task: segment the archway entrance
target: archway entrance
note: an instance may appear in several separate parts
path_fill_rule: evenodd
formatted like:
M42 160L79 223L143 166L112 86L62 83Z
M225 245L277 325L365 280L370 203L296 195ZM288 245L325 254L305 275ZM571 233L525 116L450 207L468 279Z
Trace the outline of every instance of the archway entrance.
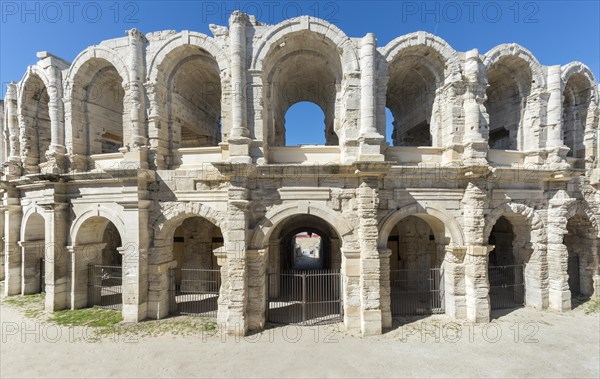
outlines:
M73 274L73 281L75 288L72 301L72 307L76 308L96 306L105 308L121 310L123 302L123 271L122 266L124 249L122 245L122 238L116 226L106 218L99 216L95 216L84 221L76 236L75 244L73 248L75 256L73 257L75 270ZM87 268L87 279L84 273Z
M495 246L489 255L488 261L489 291L491 309L503 309L519 307L525 305L524 263L530 253L527 248L528 241L516 237L513 227L522 228L527 228L527 225L513 225L513 222L523 221L518 219L512 222L505 217L500 217L493 227L489 237L489 244Z
M439 243L430 225L424 220L416 216L408 216L400 221L392 230L388 238L388 247L391 251L390 260L390 291L392 316L422 315L444 313L443 272L441 268L443 257L439 252Z
M202 217L192 217L184 220L175 230L173 234L173 258L176 263L169 273L169 308L171 314L184 314L208 317L217 317L219 292L221 287L221 274L214 251L223 246L223 238L221 229Z
M33 213L27 220L22 233L22 239L20 242L22 257L22 294L32 294L45 292L45 262L44 258L45 240L45 219L39 213Z
M312 215L297 215L282 223L272 235L269 248L267 321L275 323L310 325L342 321L342 302L340 269L341 261L340 240L335 230L324 220Z
M577 214L568 220L567 225L567 233L564 237L564 243L568 251L568 263L567 268L569 289L571 293L571 300L572 306L577 306L576 299L586 299L593 295L594 291L593 280L594 275L598 273L598 245L594 227L587 217Z

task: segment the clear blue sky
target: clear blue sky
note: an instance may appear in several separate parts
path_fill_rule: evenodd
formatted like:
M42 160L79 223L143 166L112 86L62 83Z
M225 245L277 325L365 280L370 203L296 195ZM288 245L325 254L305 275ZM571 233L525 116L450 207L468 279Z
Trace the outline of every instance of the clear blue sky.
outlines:
M124 31L135 27L145 32L167 29L199 31L210 35L208 24L227 25L228 16L235 8L256 15L260 22L273 23L303 14L321 17L336 25L351 37L362 37L368 32L374 32L381 47L399 35L421 30L431 32L443 38L459 52L477 48L483 53L501 43L516 42L527 48L545 65L565 64L576 59L590 66L598 81L600 77L600 6L598 1L355 1L157 1L12 1L0 0L0 78L3 98L7 82L20 80L29 64L35 63L37 51L48 51L69 61L73 60L80 51L103 40L124 36ZM293 144L323 141L323 116L317 106L299 104L291 108L287 116L288 144Z

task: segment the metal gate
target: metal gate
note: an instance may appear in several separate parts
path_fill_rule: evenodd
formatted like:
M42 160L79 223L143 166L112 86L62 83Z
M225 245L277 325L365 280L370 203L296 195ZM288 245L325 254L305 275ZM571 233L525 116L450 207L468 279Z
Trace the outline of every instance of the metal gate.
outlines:
M41 293L45 293L45 260L46 259L42 258L40 260L40 275L39 292Z
M581 294L580 287L580 264L578 255L570 254L568 257L568 270L567 268L568 276L568 283L571 294L571 296L577 296Z
M489 293L491 309L502 309L519 307L524 305L525 294L524 275L524 265L508 265L506 266L489 266L488 271L490 287Z
M88 265L88 306L98 306L100 307L119 310L122 309L122 266L92 265Z
M282 273L268 274L268 289L267 320L272 323L285 324L312 325L319 324L336 323L342 321L343 312L341 276L339 270L311 270L307 271L290 271Z
M443 271L439 268L434 268L430 269L410 270L390 270L390 285L391 311L392 315L406 316L415 315L440 314L444 312Z
M172 268L169 272L169 290L170 314L182 314L216 318L217 316L219 291L221 286L221 277L219 269Z

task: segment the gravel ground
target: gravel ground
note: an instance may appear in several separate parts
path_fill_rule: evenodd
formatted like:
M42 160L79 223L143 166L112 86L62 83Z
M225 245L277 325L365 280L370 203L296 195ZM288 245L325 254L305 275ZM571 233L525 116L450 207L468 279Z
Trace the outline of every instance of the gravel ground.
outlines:
M244 377L543 377L598 378L600 374L600 314L585 314L583 306L566 313L520 309L496 314L493 323L476 325L455 322L443 316L401 320L394 329L381 336L364 338L343 331L340 325L313 327L275 327L247 338L237 338L213 332L172 335L165 333L152 337L135 334L108 334L99 341L89 337L94 333L83 327L64 327L26 317L20 309L2 303L0 310L2 330L0 352L0 377Z

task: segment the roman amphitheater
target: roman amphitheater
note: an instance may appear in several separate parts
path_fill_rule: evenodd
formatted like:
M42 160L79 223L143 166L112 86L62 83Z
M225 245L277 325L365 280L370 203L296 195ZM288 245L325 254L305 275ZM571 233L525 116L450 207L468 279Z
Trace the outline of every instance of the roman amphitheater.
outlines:
M124 36L88 47L70 62L43 51L18 83L9 83L3 103L2 186L3 275L6 295L45 293L46 311L96 306L120 309L126 322L188 314L215 318L224 332L241 335L275 324L312 324L342 321L347 329L373 336L391 327L397 316L443 313L452 318L488 322L493 309L523 307L568 312L574 299L600 296L600 247L599 87L590 69L580 62L543 67L528 50L516 44L499 45L484 54L476 49L460 53L439 37L421 31L401 36L380 47L373 33L354 39L327 21L311 17L292 18L276 25L265 25L249 15L234 11L227 27L211 25L212 36L190 31L128 32ZM299 101L318 104L324 116L322 145L286 146L286 111ZM386 131L386 117L393 116L393 131Z

